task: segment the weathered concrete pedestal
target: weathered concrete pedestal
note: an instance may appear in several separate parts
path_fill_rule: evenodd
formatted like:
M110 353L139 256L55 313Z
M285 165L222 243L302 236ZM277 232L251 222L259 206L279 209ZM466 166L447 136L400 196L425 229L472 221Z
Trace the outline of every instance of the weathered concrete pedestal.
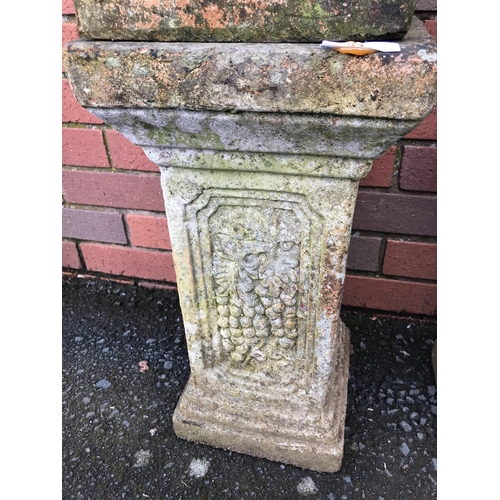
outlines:
M374 54L358 58L323 49L317 44L260 44L96 42L82 40L70 43L65 64L74 93L83 106L137 144L160 167L192 374L172 418L176 434L186 439L320 471L336 471L341 467L349 359L349 332L339 317L352 220L359 180L367 174L374 159L413 128L432 110L435 103L436 65L435 45L416 18L399 54Z

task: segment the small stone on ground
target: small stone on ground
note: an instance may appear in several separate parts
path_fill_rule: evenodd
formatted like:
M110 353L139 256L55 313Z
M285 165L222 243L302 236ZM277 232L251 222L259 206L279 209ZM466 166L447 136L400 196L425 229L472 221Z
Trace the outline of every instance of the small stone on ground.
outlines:
M317 493L318 489L314 482L310 476L306 476L308 477L303 478L301 482L297 485L297 491L302 495L311 495Z
M189 468L189 472L191 476L198 478L204 477L208 470L210 465L210 461L205 459L193 459L190 464Z

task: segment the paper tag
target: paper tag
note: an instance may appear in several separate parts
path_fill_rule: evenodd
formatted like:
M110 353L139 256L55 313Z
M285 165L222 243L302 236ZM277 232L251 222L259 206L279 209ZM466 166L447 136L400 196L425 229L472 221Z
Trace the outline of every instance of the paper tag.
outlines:
M370 42L337 42L325 40L321 44L322 47L335 48L355 48L370 49L375 50L381 52L385 52L389 53L394 52L401 52L400 44L393 42L376 41Z

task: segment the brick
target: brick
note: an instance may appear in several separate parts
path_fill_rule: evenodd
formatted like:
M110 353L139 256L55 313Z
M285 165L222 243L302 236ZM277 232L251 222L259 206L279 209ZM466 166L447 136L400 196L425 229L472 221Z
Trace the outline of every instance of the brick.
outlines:
M420 125L404 137L406 139L437 140L437 107L435 107L431 113L422 121Z
M94 171L75 171L63 170L63 190L66 202L87 205L92 205L165 212L164 200L161 189L160 176L152 175L137 175L122 173L113 173Z
M96 276L92 274L80 273L79 272L76 276L79 278L84 279L90 279L92 280L96 278ZM101 279L103 278L98 278Z
M385 252L382 272L387 275L437 280L437 245L428 243L388 240Z
M91 271L123 276L170 282L176 282L172 254L159 251L117 246L88 243L82 243L80 246L86 265L87 269Z
M379 265L379 257L382 238L376 237L366 237L353 235L351 238L347 262L347 269L363 271L378 271Z
M145 282L138 282L138 285L149 289L162 290L177 290L177 286L173 285L160 285L155 283Z
M159 169L157 165L148 159L141 147L133 144L121 134L115 131L109 130L105 132L112 163L113 166L120 169L138 170L159 172Z
M417 0L416 5L416 10L419 11L437 11L437 0Z
M359 191L354 214L353 225L353 230L381 231L380 232L428 236L436 236L437 224L436 215L437 201L435 196L429 196L391 193L381 193L366 191Z
M407 190L437 192L437 147L415 146L404 146L399 183L400 189Z
M62 128L62 161L63 165L94 167L109 167L109 164L101 131L89 129L78 129Z
M393 169L394 169L396 150L396 146L391 146L381 157L375 160L371 169L368 175L360 181L360 186L379 187L391 187Z
M66 44L73 40L79 39L78 29L76 23L63 22L62 25L62 55L64 59L64 57ZM64 65L62 66L62 71L65 72Z
M65 123L78 123L99 124L103 124L104 122L90 113L78 103L71 89L67 79L62 79L62 121Z
M62 237L69 238L121 244L127 244L127 239L123 222L122 215L118 213L105 212L99 211L63 208L62 213Z
M134 281L132 280L114 279L110 279L107 281L112 281L112 282L121 284L132 285L134 284Z
M74 5L72 0L62 0L62 14L65 15L71 15L75 14L75 10Z
M62 22L62 47L64 48L65 45L71 41L75 40L79 38L78 28L77 27L77 23L73 22Z
M135 246L162 249L171 250L171 245L167 221L166 217L148 216L144 215L128 214L126 218L129 227L132 246Z
M79 255L77 249L75 242L66 241L62 241L62 267L64 268L81 269L82 267Z
M437 288L436 284L393 280L389 279L347 275L346 277L342 305L372 309L379 309L392 312L418 314L433 316L437 315Z
M427 30L431 35L436 43L437 43L437 21L435 20L425 20L425 26Z

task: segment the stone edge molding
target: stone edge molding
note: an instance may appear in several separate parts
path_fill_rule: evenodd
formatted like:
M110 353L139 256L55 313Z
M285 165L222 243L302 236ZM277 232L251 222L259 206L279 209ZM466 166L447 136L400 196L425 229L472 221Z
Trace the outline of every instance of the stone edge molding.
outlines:
M399 54L372 54L359 59L323 49L314 44L237 44L102 42L83 40L69 43L65 64L71 87L80 104L139 146L160 169L192 375L173 415L174 430L179 437L318 471L335 472L341 467L349 362L349 331L339 318L349 242L359 180L369 172L373 160L419 124L434 108L436 96L436 48L421 22L416 17Z

